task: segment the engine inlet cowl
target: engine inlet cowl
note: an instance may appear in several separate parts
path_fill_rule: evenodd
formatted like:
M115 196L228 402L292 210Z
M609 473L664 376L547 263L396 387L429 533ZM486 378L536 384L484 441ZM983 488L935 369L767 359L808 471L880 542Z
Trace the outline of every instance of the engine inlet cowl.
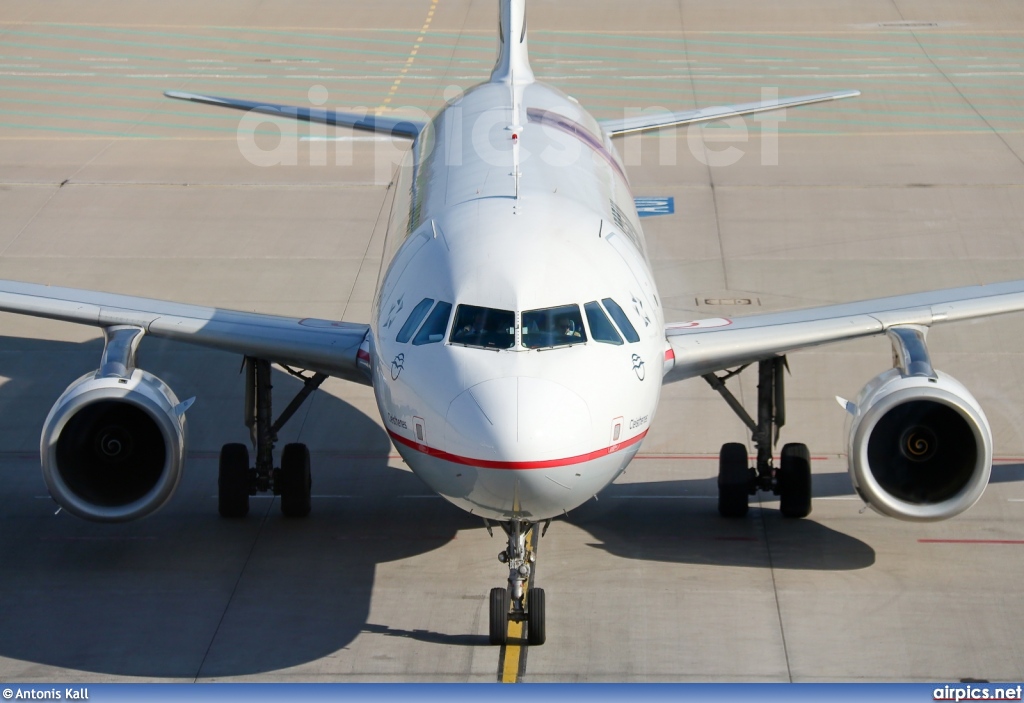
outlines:
M117 522L132 520L153 513L171 498L180 480L185 448L185 419L176 396L166 384L154 375L136 368L129 377L105 377L96 372L85 375L70 385L53 406L44 425L41 440L41 460L44 479L52 496L63 508L80 517L96 521Z
M977 401L960 383L948 375L936 372L934 377L903 376L894 368L875 378L861 391L849 435L850 476L858 493L872 508L886 515L906 520L926 521L950 518L971 507L982 495L991 474L992 442L989 424Z

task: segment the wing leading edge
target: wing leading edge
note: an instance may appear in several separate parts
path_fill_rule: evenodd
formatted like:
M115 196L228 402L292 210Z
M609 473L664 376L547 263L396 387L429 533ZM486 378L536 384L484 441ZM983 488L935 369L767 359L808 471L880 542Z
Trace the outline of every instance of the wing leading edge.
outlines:
M664 382L669 383L823 344L882 334L894 326L905 325L925 326L1015 312L1024 311L1024 279L989 285L950 289L784 312L749 316L732 320L701 320L665 325L668 345Z
M254 101L174 91L165 91L164 96L171 98L247 111L253 111L274 116L344 127L365 131L389 134L393 136L415 139L426 124L415 120L354 112L346 112L327 109L291 106L261 101Z
M744 115L859 96L860 90L845 90L780 99L766 100L733 105L678 112L666 112L659 114L645 115L613 120L600 120L601 125L606 132L612 136L661 128L729 118Z
M369 325L313 319L302 319L162 301L139 297L0 280L0 311L53 319L101 327L128 325L140 327L150 336L187 342L320 372L367 385L371 383L359 362L360 350L369 330Z

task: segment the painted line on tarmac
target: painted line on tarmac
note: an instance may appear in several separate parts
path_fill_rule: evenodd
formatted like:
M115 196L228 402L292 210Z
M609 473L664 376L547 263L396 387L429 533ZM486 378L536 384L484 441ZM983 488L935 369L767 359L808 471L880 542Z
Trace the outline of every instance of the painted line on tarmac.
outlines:
M404 66L400 70L400 74L394 81L390 88L387 96L375 112L379 115L388 108L407 73L414 63L432 22L436 11L439 0L431 0L431 5L419 34L416 39Z
M717 499L717 496L705 495L664 495L660 496L654 495L634 495L632 496L606 496L606 498L616 500L712 500Z
M522 644L523 634L523 622L510 621L508 627L508 643L503 645L499 662L499 683L519 683L525 670L526 656L526 645Z
M982 544L1005 545L1024 545L1024 540L977 539L917 539L918 543L929 544Z

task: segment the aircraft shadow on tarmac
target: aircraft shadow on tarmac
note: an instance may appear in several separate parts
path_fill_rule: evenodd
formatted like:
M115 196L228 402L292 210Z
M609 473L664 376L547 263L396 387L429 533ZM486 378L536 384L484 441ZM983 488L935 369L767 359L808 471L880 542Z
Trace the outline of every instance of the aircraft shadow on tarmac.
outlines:
M813 570L851 570L869 567L875 562L875 551L862 541L831 529L815 521L813 516L800 520L784 519L774 506L759 509L755 498L751 497L751 511L745 519L725 519L718 516L716 478L612 485L593 500L570 513L567 521L584 529L601 541L590 546L623 558L691 564ZM853 493L847 474L815 474L814 497L839 496Z
M489 635L451 634L438 633L427 630L407 630L392 628L385 625L379 625L367 623L362 630L392 637L406 638L428 643L455 646L489 646Z

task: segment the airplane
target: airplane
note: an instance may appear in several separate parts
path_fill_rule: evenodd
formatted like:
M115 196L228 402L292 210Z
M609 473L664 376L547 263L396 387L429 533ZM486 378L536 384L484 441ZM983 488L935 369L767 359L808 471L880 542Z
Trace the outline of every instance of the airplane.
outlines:
M1024 281L936 291L791 311L666 323L626 171L613 140L620 135L857 96L853 90L656 115L597 121L574 99L535 78L529 63L525 0L499 0L498 57L489 79L453 99L430 121L169 91L171 98L375 132L412 141L399 172L369 324L271 315L0 280L0 310L100 327L105 341L98 369L72 382L45 419L40 442L42 473L52 498L66 511L85 519L118 523L150 515L169 501L182 476L189 399L181 401L164 381L137 366L136 351L145 336L182 341L244 356L245 416L255 460L246 444L224 444L219 458L218 509L224 518L244 519L257 492L278 494L285 517L310 514L310 452L304 444L287 444L275 461L277 434L302 403L330 376L372 386L382 423L406 464L437 494L507 535L499 561L509 569L507 584L489 593L489 640L504 645L510 621L525 623L529 645L545 643L545 593L532 582L538 541L551 522L592 498L622 473L638 451L655 417L662 385L700 377L717 390L750 430L756 456L752 466L744 443L727 443L719 452L718 509L724 517L741 518L758 490L777 494L782 515L799 520L811 512L811 458L806 444L784 444L777 465L772 454L784 421L787 354L827 343L883 335L891 342L894 365L868 382L855 400L836 399L851 416L848 437L849 472L860 499L882 514L905 520L939 520L956 516L978 501L989 480L994 441L984 412L965 386L932 366L926 336L932 325L1024 310ZM272 363L304 379L302 388L275 420L270 379ZM756 363L759 382L755 417L729 392L727 381Z

